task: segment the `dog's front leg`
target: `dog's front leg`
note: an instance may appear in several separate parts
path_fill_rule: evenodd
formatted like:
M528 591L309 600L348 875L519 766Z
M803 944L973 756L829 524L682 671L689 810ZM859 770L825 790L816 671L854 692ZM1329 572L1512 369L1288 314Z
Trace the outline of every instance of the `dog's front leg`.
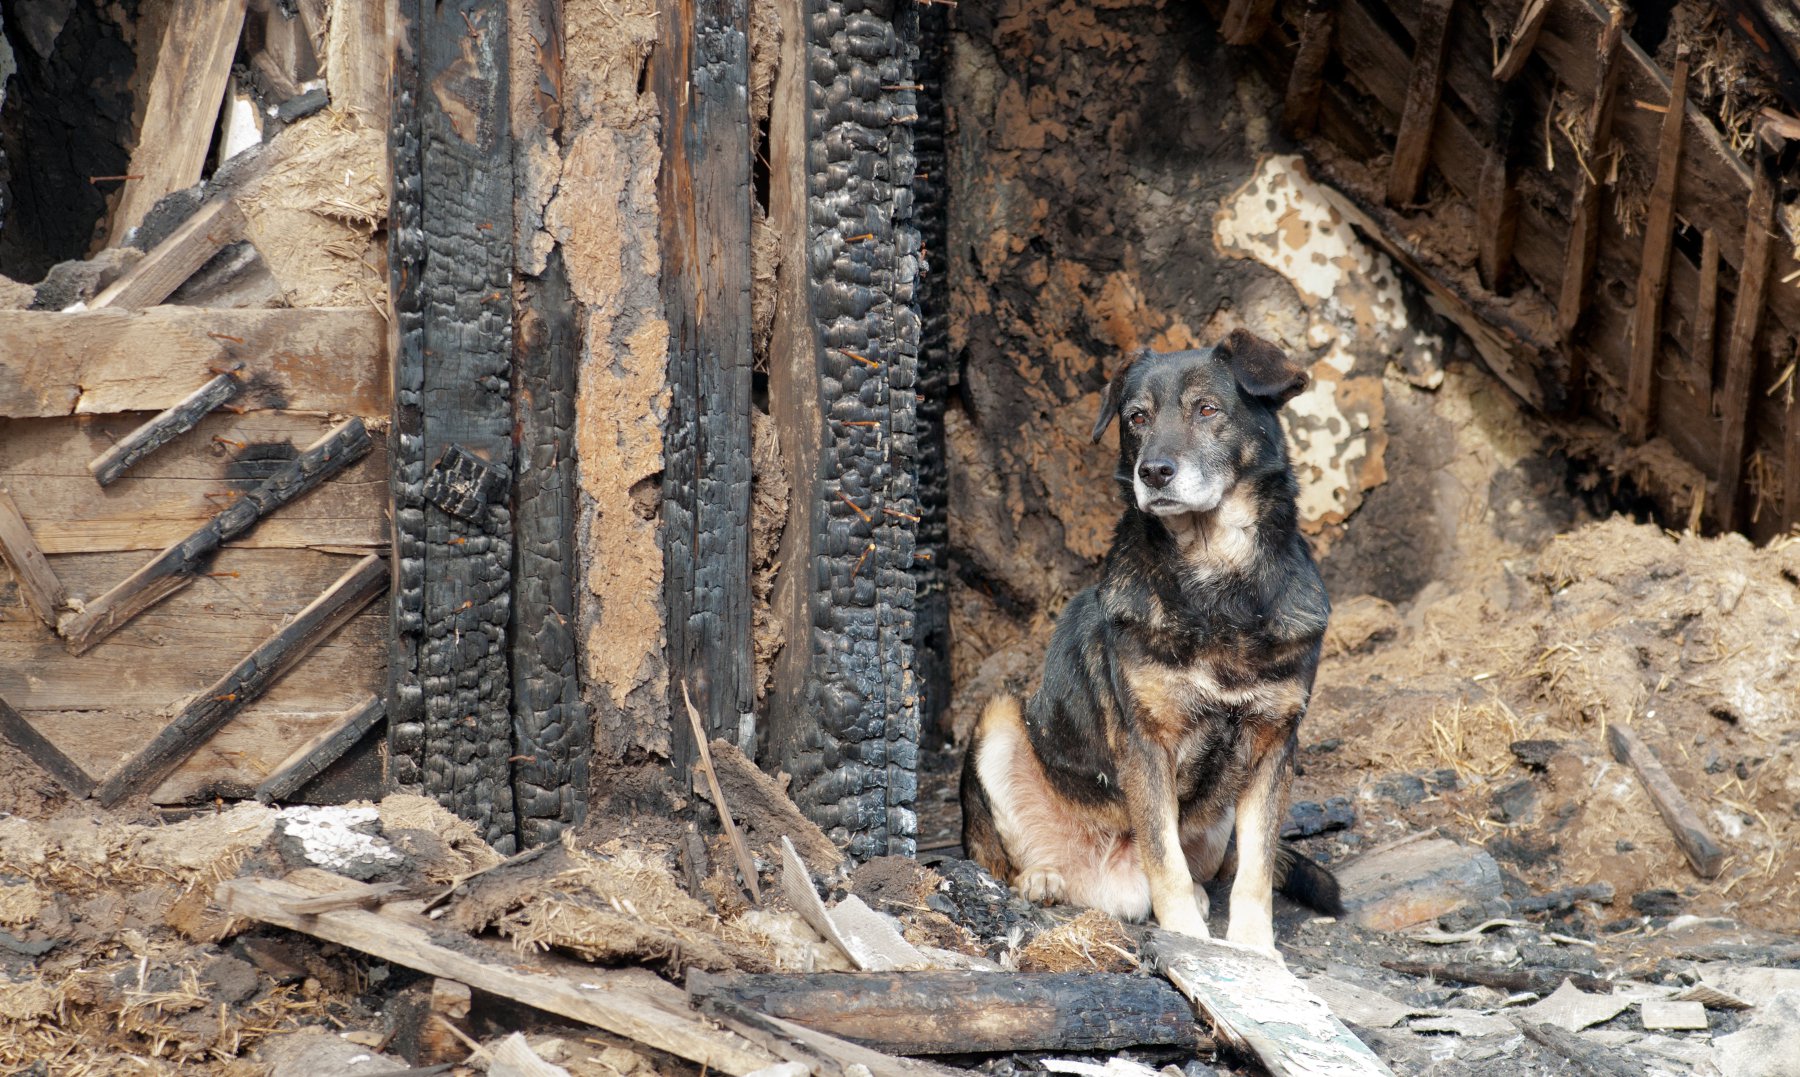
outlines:
M1254 753L1256 764L1236 804L1237 869L1231 891L1227 940L1275 955L1272 898L1275 855L1282 802L1285 796L1294 747L1292 732L1258 731L1256 737L1280 737L1280 741Z
M1175 790L1173 761L1169 752L1146 737L1128 734L1126 750L1134 756L1133 765L1120 767L1120 779L1143 870L1148 878L1152 907L1159 924L1167 930L1202 938L1210 936L1180 839L1179 814Z

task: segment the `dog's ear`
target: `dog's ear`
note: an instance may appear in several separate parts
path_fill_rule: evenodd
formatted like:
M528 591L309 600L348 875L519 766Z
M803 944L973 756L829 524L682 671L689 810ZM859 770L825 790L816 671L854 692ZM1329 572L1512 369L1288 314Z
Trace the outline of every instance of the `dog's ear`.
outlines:
M1124 382L1129 371L1138 360L1148 354L1147 350L1141 350L1127 356L1108 383L1103 393L1101 409L1092 432L1092 440L1097 443L1101 440L1110 424L1117 415L1120 407Z
M1239 385L1250 395L1268 400L1277 407L1291 399L1307 386L1309 379L1305 368L1274 344L1239 327L1217 349L1231 369Z

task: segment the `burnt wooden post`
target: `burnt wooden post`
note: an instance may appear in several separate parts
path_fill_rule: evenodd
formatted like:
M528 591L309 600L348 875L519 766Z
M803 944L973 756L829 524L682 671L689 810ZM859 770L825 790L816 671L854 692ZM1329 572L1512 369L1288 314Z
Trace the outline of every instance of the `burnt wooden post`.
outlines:
M751 277L750 242L752 188L748 84L748 0L669 0L663 6L655 76L663 111L663 166L658 184L663 258L663 293L671 332L668 373L671 394L664 444L664 552L670 699L678 699L686 683L708 734L738 741L740 726L754 712L755 694L751 673L750 508ZM687 723L676 720L671 729L673 763L682 771L694 761L695 743Z
M495 848L511 852L517 837L512 781L513 722L507 640L512 584L512 350L513 180L508 112L507 7L501 0L399 1L392 64L390 273L393 395L392 472L394 547L393 633L388 709L391 780L421 789L477 826Z
M913 852L918 723L912 652L915 534L919 513L912 486L916 455L919 239L913 216L913 126L919 119L913 76L917 28L917 5L826 0L784 0L782 53L771 116L771 220L782 243L783 272L770 359L770 401L794 472L775 601L787 631L770 700L769 754L793 777L791 792L799 805L854 857Z

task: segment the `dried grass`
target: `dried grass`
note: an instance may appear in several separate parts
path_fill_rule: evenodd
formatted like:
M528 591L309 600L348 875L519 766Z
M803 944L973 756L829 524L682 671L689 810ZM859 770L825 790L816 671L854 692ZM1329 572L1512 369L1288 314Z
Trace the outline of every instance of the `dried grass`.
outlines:
M1083 912L1074 919L1039 934L1017 952L1017 967L1021 972L1131 971L1137 967L1131 938L1116 919L1100 911L1091 909Z

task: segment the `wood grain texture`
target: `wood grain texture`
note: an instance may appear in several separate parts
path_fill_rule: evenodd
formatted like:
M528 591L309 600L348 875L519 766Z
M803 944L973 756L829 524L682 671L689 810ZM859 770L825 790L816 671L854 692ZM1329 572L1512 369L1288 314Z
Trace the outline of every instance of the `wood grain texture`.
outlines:
M1518 194L1513 180L1517 159L1525 150L1520 144L1521 118L1525 111L1525 103L1515 94L1503 98L1499 116L1495 120L1494 143L1484 161L1476 191L1476 215L1477 267L1483 287L1497 294L1505 294L1510 288L1513 269L1513 254L1518 222Z
M1633 731L1619 723L1607 726L1607 742L1614 759L1631 767L1672 833L1695 872L1704 878L1716 878L1722 870L1725 854L1718 841L1667 773L1659 760Z
M499 0L460 0L449 5L400 0L392 46L390 284L393 326L392 485L395 569L388 736L392 779L401 786L421 789L476 825L490 845L510 853L519 839L512 786L513 724L508 646L513 555L510 493L504 493L476 520L450 515L424 497L427 472L451 445L510 470L513 460L512 364L513 174L509 161L507 5Z
M382 696L370 695L362 702L334 720L295 748L255 789L256 800L266 802L285 800L299 791L351 749L385 717L385 704Z
M191 429L206 415L238 394L243 387L241 371L231 371L217 376L175 405L157 415L124 437L88 464L88 470L98 484L104 487L118 479L126 470L158 448Z
M380 127L387 123L389 111L388 29L386 21L386 5L359 0L330 0L325 64L327 85L333 107L351 114L365 124Z
M1521 72L1534 49L1550 6L1550 0L1528 0L1507 39L1507 44L1493 70L1493 79L1498 82L1509 82Z
M238 310L161 306L139 311L109 310L68 313L0 310L0 417L14 418L106 414L127 411L156 411L175 405L206 380L242 362L250 386L240 402L251 408L283 408L376 416L387 412L385 321L374 309Z
M1626 411L1623 420L1625 435L1634 443L1643 443L1650 435L1657 360L1661 342L1663 302L1667 287L1683 133L1686 124L1688 61L1680 58L1675 64L1671 92L1657 150L1655 178L1651 189L1633 318L1633 331L1628 372Z
M1742 494L1740 489L1751 410L1751 385L1757 364L1756 341L1762 325L1770 262L1770 233L1772 229L1776 183L1771 163L1754 154L1755 178L1745 217L1744 251L1724 367L1724 384L1717 403L1722 419L1716 468L1717 484L1707 508L1719 528L1730 530L1737 528Z
M1442 89L1447 39L1453 12L1453 0L1423 0L1422 14L1416 31L1411 73L1389 173L1387 200L1391 205L1401 206L1416 200L1430 157L1431 138Z
M234 198L224 197L206 203L135 265L88 302L88 309L120 308L137 309L156 305L173 293L220 250L242 238L246 218Z
M162 196L192 186L201 179L246 14L246 0L177 0L172 4L150 82L144 116L127 173L135 178L126 181L111 223L109 245L116 246Z
M172 545L132 575L60 622L59 629L72 653L84 654L122 625L168 595L190 584L220 545L253 527L259 519L316 488L369 452L373 444L361 419L351 419L327 434L181 541Z
M1336 21L1337 0L1308 0L1302 11L1297 45L1284 94L1281 128L1289 138L1301 139L1312 135L1317 122L1324 67L1331 54Z
M288 911L285 903L315 896L292 883L255 879L236 879L220 884L217 898L228 912L315 936L432 975L439 976L595 1027L738 1077L774 1064L779 1059L736 1035L713 1028L687 1010L681 990L650 975L581 966L563 974L552 970L553 963L540 959L535 968L520 967L515 953L456 934L438 940L420 921L360 910L339 910L305 917Z
M25 602L40 621L54 630L67 597L65 588L53 570L15 502L6 489L0 489L0 558L10 570Z
M249 703L254 700L377 597L388 585L388 568L382 559L372 554L358 562L324 592L217 681L200 692L145 747L113 771L94 791L104 807L159 783Z
M92 778L78 765L41 734L2 698L0 698L0 736L42 768L75 799L85 799L91 792L94 785Z
M1695 315L1691 321L1692 337L1689 348L1692 359L1706 375L1702 383L1710 396L1714 384L1720 256L1717 234L1710 228L1702 232L1702 247Z
M655 52L654 79L663 112L663 163L658 183L663 294L670 331L668 374L670 397L664 444L664 594L671 698L687 684L703 717L705 737L737 737L744 716L755 712L751 651L750 533L751 285L751 133L747 89L749 8L746 0L671 0L661 6L662 47ZM698 749L684 722L674 721L671 762L680 771L694 765Z

